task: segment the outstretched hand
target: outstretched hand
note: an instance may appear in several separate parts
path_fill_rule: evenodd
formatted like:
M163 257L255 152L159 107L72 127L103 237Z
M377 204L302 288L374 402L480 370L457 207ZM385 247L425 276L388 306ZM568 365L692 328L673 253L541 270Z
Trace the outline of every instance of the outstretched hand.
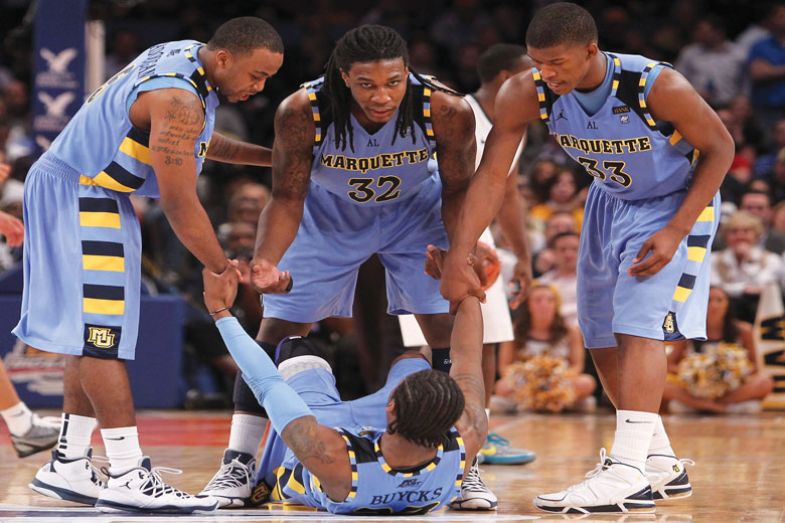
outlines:
M482 289L486 290L494 284L501 272L501 262L495 249L486 243L478 241L477 243L476 254L472 256L473 263L473 267L480 281ZM447 251L432 245L427 245L426 255L425 273L435 279L441 279L441 271Z
M474 296L484 303L486 299L481 280L476 270L477 265L475 256L470 254L467 258L461 259L449 253L428 245L428 258L436 265L435 272L441 276L441 295L450 302L450 313L455 314L460 303L468 296Z
M6 238L6 242L9 246L14 247L20 246L23 242L24 234L24 228L23 223L12 215L0 211L0 235L4 235Z
M285 293L291 290L293 283L291 275L288 271L280 271L275 265L264 259L254 258L251 262L251 282L255 290L261 294L266 293Z
M204 291L203 295L206 308L210 312L226 309L230 308L234 303L237 294L238 280L238 261L232 260L224 271L219 274L213 272L206 268L202 270L203 277Z
M667 226L657 232L645 241L637 254L628 270L628 274L633 277L643 277L655 275L666 265L670 262L683 238L683 234L671 227Z

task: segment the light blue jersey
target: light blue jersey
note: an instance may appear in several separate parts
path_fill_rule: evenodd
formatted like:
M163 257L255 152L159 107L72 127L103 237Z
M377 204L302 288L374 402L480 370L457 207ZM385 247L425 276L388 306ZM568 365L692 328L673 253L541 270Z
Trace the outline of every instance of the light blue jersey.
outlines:
M537 70L532 71L540 101L540 115L559 145L592 176L599 188L621 199L636 200L662 196L685 190L689 183L696 152L670 124L656 122L648 111L646 97L652 85L653 72L664 64L636 55L606 54L610 72L600 89L609 89L604 103L594 114L587 114L574 92L560 97L548 89Z
M141 92L169 87L185 89L199 96L205 111L205 124L195 145L194 153L199 174L214 128L215 112L219 99L206 77L203 65L199 62L197 53L202 44L191 39L159 44L148 49L94 92L55 140L46 154L55 156L83 175L82 183L95 185L120 192L134 193L145 196L159 197L159 190L150 161L149 132L133 127L129 117L129 108Z
M556 140L594 179L587 199L578 261L578 308L579 322L587 348L608 348L617 346L615 334L625 334L655 339L704 338L709 280L709 252L718 223L719 195L704 209L689 235L682 241L670 262L654 276L633 278L626 274L644 241L668 224L681 205L690 183L698 153L669 122L654 120L647 105L647 98L659 69L667 65L639 56L606 53L608 68L604 82L588 96L573 92L558 96L549 89L536 69L532 71L540 105L540 116ZM604 100L595 111L587 112L585 103L587 98Z
M305 84L312 110L315 129L310 188L297 236L279 263L279 269L291 271L295 286L290 293L264 295L264 317L304 323L314 322L332 316L351 316L358 268L372 255L377 253L387 272L388 312L392 314L416 313L423 314L446 313L449 305L439 294L437 281L425 275L422 269L428 243L447 248L447 237L441 217L441 199L442 185L434 155L437 145L431 122L431 86L410 75L408 88L415 114L413 124L402 136L396 128L398 112L374 134L368 132L350 115L345 144L335 145L336 126L329 113L329 102L322 91L322 79Z
M352 486L347 498L341 501L334 501L322 490L318 478L295 459L285 464L279 473L273 495L274 499L289 501L325 510L337 514L368 515L419 515L443 508L459 495L465 464L465 450L462 439L454 428L443 443L438 448L435 458L430 462L415 469L399 470L392 469L385 461L380 448L380 441L384 431L373 431L354 433L346 429L338 429L345 441L352 469Z
M288 377L286 381L300 396L321 425L336 427L345 440L353 475L351 490L346 500L333 501L321 490L319 480L305 469L277 432L271 431L267 439L257 473L257 481L270 486L272 500L293 502L339 514L378 515L401 514L419 514L440 509L458 495L464 471L466 455L462 439L455 428L448 434L433 461L414 470L394 471L385 461L379 449L379 440L387 423L385 408L393 391L409 375L430 368L430 363L423 358L402 358L393 363L383 387L374 393L351 401L342 401L337 389L334 375L324 368L314 368L300 371Z
M12 332L26 343L38 349L70 355L106 358L134 359L138 331L141 249L139 223L129 198L130 193L159 197L158 185L151 165L148 133L132 126L127 112L140 92L166 88L179 88L195 93L201 99L205 112L205 123L194 150L199 170L211 137L218 98L207 80L197 52L201 44L194 40L159 44L147 50L93 93L52 144L51 148L30 168L25 185L24 212L25 233L23 301L20 322Z

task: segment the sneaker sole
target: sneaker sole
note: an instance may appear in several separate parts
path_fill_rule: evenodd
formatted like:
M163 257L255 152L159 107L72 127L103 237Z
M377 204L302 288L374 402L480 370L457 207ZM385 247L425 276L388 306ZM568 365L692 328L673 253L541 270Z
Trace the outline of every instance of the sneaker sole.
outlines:
M46 450L50 449L56 445L58 441L56 437L53 441L40 445L35 445L27 443L22 443L14 444L14 449L16 453L19 458L24 458Z
M189 507L180 507L168 505L155 508L145 508L134 506L124 504L107 500L103 500L99 499L94 506L101 512L110 513L128 512L147 513L187 514L202 513L210 513L215 511L218 507L217 501L211 508L207 507L199 507L195 506Z
M560 507L540 506L535 503L535 506L540 510L551 513L576 514L583 514L590 513L594 514L611 513L615 514L622 513L629 513L642 514L655 513L656 508L654 504L643 506L637 503L623 503L625 510L616 505L595 506L587 507Z
M489 456L484 456L482 464L495 465L524 465L532 462L536 460L536 455L531 455L529 456L511 456L507 457Z
M68 501L93 506L97 504L97 498L94 498L65 489L45 484L39 480L34 478L32 482L27 486L32 490L42 495L55 499Z
M661 492L653 492L653 499L657 502L665 502L678 500L687 498L692 495L692 488L690 487L680 489L672 489L669 493L666 489L666 495L664 496L659 493Z
M461 511L496 511L498 507L498 502L490 502L486 500L468 500L466 501L455 501L449 504L449 508L452 510Z
M247 506L248 502L246 499L242 498L225 497L207 493L201 493L198 495L207 496L211 496L217 500L219 509L238 508L243 508Z

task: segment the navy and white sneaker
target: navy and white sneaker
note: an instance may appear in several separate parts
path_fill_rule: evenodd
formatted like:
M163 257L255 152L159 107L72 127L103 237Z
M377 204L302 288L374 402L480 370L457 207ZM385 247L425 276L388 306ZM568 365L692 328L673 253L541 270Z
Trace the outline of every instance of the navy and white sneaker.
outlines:
M692 495L692 489L685 465L695 465L694 461L687 459L679 459L672 455L652 454L647 457L645 474L650 483L655 501L666 501L686 498Z
M252 497L255 472L255 459L251 454L237 451L230 449L226 449L223 455L221 466L199 495L211 496L219 500L219 508L227 508L244 507L249 504Z
M472 465L464 477L461 486L460 495L449 504L449 508L453 510L492 511L497 510L498 500L496 496L487 486L481 478L477 458L475 457Z
M651 487L647 478L638 468L614 460L606 455L605 449L601 449L600 462L595 469L588 473L585 480L562 491L536 497L533 502L536 507L546 512L587 514L592 513L653 513L655 509Z
M193 496L177 489L165 483L158 474L164 472L174 474L182 474L181 470L161 467L152 468L149 457L141 457L138 466L124 473L116 475L109 475L106 488L100 492L95 507L102 512L137 512L160 513L189 514L197 512L213 512L218 506L218 500L209 496Z
M74 459L67 459L58 453L56 449L51 452L51 460L39 469L29 486L34 491L48 497L94 506L100 493L105 488L104 480L92 463L92 451L90 450L86 456Z

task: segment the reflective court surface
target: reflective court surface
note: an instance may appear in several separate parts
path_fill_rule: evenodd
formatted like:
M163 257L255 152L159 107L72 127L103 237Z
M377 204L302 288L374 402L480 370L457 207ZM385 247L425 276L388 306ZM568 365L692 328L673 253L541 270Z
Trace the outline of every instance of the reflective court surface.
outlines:
M544 514L533 507L532 498L539 494L560 490L583 479L583 475L595 466L601 446L610 449L614 432L615 417L609 414L585 415L527 415L519 417L492 416L491 429L510 440L513 446L534 450L538 455L537 461L523 466L482 465L482 477L499 498L498 513L442 511L423 517L351 517L352 521L380 520L413 521L556 521L575 520L621 522L785 522L785 412L732 417L664 416L665 425L679 457L693 459L697 464L687 468L695 493L689 498L658 505L656 514L568 516ZM130 514L102 514L91 508L43 497L29 490L27 484L49 456L47 451L19 460L13 451L7 432L3 426L0 444L0 521L174 521L336 521L348 518L288 507L270 506L259 509L223 510L208 515L178 516ZM140 412L138 420L142 448L152 459L153 465L183 469L183 476L165 475L164 479L177 487L192 493L198 492L218 468L228 438L230 413L168 412ZM97 430L94 434L95 454L100 456L103 451Z

